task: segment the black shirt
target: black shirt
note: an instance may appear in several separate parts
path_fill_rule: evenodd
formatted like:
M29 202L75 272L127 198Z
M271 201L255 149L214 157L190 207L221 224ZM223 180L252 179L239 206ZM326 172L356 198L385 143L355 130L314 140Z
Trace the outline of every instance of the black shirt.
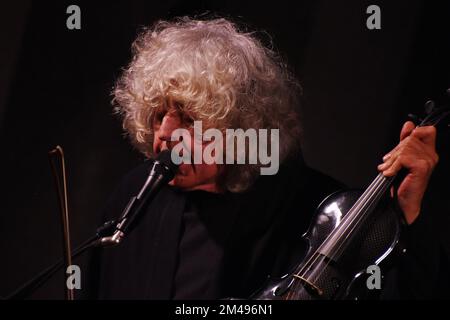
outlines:
M214 230L209 225L210 219L225 218L227 217L218 217L218 212L201 212L199 209L199 197L205 197L216 198L221 196L204 192L190 192L187 196L182 218L179 243L178 247L177 264L172 294L174 299L191 299L194 297L197 299L210 299L216 297L218 293L213 290L216 286L212 284L219 282L220 264L223 258L223 247L213 234Z

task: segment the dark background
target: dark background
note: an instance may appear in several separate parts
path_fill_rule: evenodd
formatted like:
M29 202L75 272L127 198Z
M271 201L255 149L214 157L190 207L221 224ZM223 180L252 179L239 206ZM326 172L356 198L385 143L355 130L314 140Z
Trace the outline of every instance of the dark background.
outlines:
M245 3L241 1L138 1L18 1L0 4L0 140L1 144L0 261L0 296L4 296L61 256L61 237L57 204L47 153L57 144L64 147L68 172L72 241L75 246L92 234L100 221L98 215L104 203L122 175L143 160L142 156L132 149L122 135L120 123L112 114L110 90L121 69L130 60L130 46L138 30L156 20L189 14L215 13L247 24L250 29L264 30L270 35L276 47L298 76L304 88L303 120L304 124L304 154L308 164L354 187L364 187L376 174L376 166L381 160L381 156L396 144L402 123L409 112L421 112L425 101L430 98L440 99L450 84L450 2L410 0L396 1L296 1L296 5L281 1ZM450 238L447 229L450 222L449 187L449 133L443 131L438 138L440 161L432 180L427 196L432 208L428 214L450 256ZM62 273L35 294L33 298L62 298ZM66 25L66 7L74 3L81 7L82 30L67 30ZM371 3L381 6L382 30L366 29L366 9ZM263 41L269 42L268 36L260 32Z

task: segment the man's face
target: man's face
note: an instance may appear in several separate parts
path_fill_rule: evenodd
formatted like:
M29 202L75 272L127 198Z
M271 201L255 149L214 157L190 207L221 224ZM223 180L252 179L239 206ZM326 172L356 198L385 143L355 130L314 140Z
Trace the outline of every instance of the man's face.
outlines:
M194 164L191 158L191 164L181 164L175 178L168 184L187 191L196 190L202 190L210 192L220 192L216 182L217 177L219 173L219 168L217 164ZM175 109L172 108L167 111L161 111L157 113L153 122L154 137L153 146L153 151L155 155L166 149L172 149L176 144L182 142L171 142L171 136L173 131L180 128L189 128L190 124L188 119ZM193 156L194 144L203 151L204 145L199 137L194 137L193 130L191 127L189 130L192 136L190 149Z

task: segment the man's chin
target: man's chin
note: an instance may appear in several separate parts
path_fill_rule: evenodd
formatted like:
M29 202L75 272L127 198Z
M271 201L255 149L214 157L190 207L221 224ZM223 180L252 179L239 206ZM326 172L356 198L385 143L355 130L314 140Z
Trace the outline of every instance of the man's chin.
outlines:
M219 189L215 183L205 183L201 184L197 183L193 183L192 181L186 181L186 179L185 178L176 176L174 179L169 182L169 185L175 188L179 189L183 191L193 191L200 190L208 192L216 193L220 193Z
M190 181L186 181L186 180L183 176L177 175L176 177L169 182L169 185L176 188L184 190L186 190L190 188L195 187L195 184L191 183L188 182Z

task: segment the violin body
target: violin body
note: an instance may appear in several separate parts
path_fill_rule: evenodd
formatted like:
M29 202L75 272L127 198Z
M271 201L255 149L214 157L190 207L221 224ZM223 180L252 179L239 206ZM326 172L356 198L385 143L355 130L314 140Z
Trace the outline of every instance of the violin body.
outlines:
M269 278L262 288L252 295L251 299L309 300L322 299L357 299L359 294L360 286L364 287L363 292L367 292L365 277L367 266L381 263L392 251L399 241L402 219L400 214L393 209L391 199L386 194L356 228L344 235L349 239L342 243L340 250L327 248L326 243L341 225L349 211L362 196L364 192L355 190L337 192L327 197L318 207L307 232L303 235L303 239L309 243L309 249L301 263L291 272L280 278Z

